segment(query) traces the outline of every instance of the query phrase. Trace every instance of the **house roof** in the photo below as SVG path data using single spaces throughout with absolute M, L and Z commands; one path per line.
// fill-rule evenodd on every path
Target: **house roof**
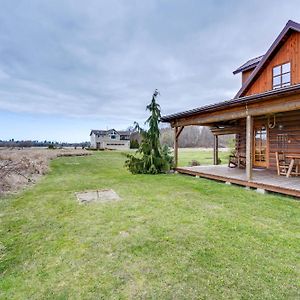
M 292 93 L 296 92 L 300 93 L 300 84 L 273 90 L 268 91 L 263 93 L 251 95 L 224 101 L 217 103 L 208 105 L 185 111 L 169 115 L 163 116 L 161 119 L 162 122 L 170 122 L 174 120 L 199 114 L 220 110 L 224 108 L 257 102 L 264 100 L 271 97 L 286 95 Z
M 121 135 L 131 135 L 131 131 L 119 131 L 117 132 Z
M 299 92 L 300 90 L 300 84 L 295 85 L 279 89 L 269 91 L 259 94 L 252 95 L 248 96 L 244 96 L 245 93 L 250 86 L 253 81 L 259 76 L 263 69 L 266 64 L 270 61 L 272 57 L 286 40 L 288 38 L 292 31 L 300 32 L 300 24 L 293 21 L 289 20 L 279 35 L 268 50 L 265 55 L 261 56 L 251 59 L 234 71 L 234 74 L 247 70 L 254 68 L 253 72 L 251 74 L 241 88 L 237 94 L 233 99 L 213 104 L 200 107 L 194 109 L 181 112 L 162 117 L 161 120 L 163 122 L 170 122 L 179 118 L 185 117 L 208 112 L 219 110 L 226 107 L 239 105 L 244 103 L 248 103 L 262 100 L 266 98 L 287 93 L 296 91 Z
M 90 135 L 94 134 L 97 135 L 105 135 L 106 133 L 106 131 L 104 130 L 91 130 Z
M 270 61 L 272 57 L 278 50 L 285 41 L 292 31 L 295 31 L 300 32 L 300 24 L 295 22 L 291 20 L 289 20 L 286 25 L 273 43 L 266 53 L 261 59 L 252 73 L 244 83 L 241 88 L 236 95 L 235 98 L 238 98 L 244 95 L 244 94 L 257 77 L 259 76 L 263 69 L 266 64 Z
M 107 129 L 106 134 L 109 134 L 114 132 L 118 134 L 119 134 L 119 132 L 113 128 L 108 130 Z
M 97 135 L 106 135 L 114 131 L 115 132 L 120 135 L 122 136 L 125 135 L 129 135 L 131 134 L 130 131 L 118 131 L 114 129 L 111 129 L 107 130 L 91 130 L 90 135 L 94 134 Z
M 234 71 L 233 72 L 234 75 L 239 73 L 245 71 L 255 68 L 259 63 L 263 57 L 265 55 L 261 55 L 261 56 L 256 57 L 249 60 Z

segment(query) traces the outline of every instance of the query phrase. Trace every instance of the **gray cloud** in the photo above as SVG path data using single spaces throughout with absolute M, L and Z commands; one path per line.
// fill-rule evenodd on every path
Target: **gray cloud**
M 154 89 L 158 88 L 161 92 L 160 102 L 164 113 L 170 113 L 227 99 L 233 97 L 240 84 L 240 78 L 233 78 L 232 71 L 247 59 L 264 53 L 288 20 L 300 21 L 300 11 L 296 9 L 298 1 L 220 1 L 125 1 L 37 1 L 2 1 L 0 15 L 0 109 L 15 112 L 47 114 L 58 114 L 75 117 L 95 117 L 104 116 L 107 120 L 120 118 L 125 126 L 135 120 L 142 120 L 145 116 L 145 106 L 149 100 Z

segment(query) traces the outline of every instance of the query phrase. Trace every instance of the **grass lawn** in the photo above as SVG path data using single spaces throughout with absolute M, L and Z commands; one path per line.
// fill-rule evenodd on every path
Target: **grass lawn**
M 0 199 L 0 299 L 168 299 L 300 299 L 299 277 L 299 253 L 300 203 L 294 199 L 272 195 L 262 195 L 237 187 L 181 175 L 131 175 L 123 168 L 124 156 L 117 152 L 99 152 L 89 157 L 60 158 L 52 161 L 51 172 L 35 186 L 16 196 Z M 114 203 L 79 205 L 74 196 L 74 192 L 101 188 L 113 188 L 124 200 Z
M 201 163 L 201 165 L 209 165 L 213 164 L 213 151 L 212 149 L 208 149 L 188 148 L 181 148 L 179 149 L 178 158 L 179 156 L 178 165 L 181 166 L 188 166 L 192 160 L 195 160 Z M 221 159 L 221 164 L 228 164 L 229 154 L 230 151 L 219 151 L 219 159 Z

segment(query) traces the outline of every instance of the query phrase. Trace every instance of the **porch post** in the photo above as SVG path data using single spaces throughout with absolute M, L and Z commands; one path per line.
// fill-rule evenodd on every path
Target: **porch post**
M 214 147 L 213 151 L 214 151 L 213 157 L 213 161 L 214 165 L 218 165 L 218 160 L 219 162 L 218 155 L 218 135 L 214 135 Z
M 253 117 L 249 115 L 246 118 L 246 170 L 247 180 L 250 181 L 252 180 L 252 157 L 253 139 Z
M 177 168 L 178 164 L 178 140 L 180 135 L 184 128 L 184 126 L 180 126 L 182 127 L 175 127 L 174 130 L 174 158 L 175 168 Z
M 176 169 L 178 166 L 178 127 L 175 127 L 174 130 L 174 165 Z

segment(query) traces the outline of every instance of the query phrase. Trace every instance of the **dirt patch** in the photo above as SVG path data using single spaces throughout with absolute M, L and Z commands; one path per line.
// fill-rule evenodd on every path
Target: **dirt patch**
M 126 231 L 122 231 L 119 233 L 122 238 L 126 238 L 130 236 L 130 234 Z
M 102 189 L 104 190 L 100 190 L 90 191 L 80 192 L 76 193 L 77 201 L 78 199 L 79 203 L 86 203 L 97 202 L 102 203 L 120 201 L 121 199 L 119 196 L 114 190 L 110 189 Z

